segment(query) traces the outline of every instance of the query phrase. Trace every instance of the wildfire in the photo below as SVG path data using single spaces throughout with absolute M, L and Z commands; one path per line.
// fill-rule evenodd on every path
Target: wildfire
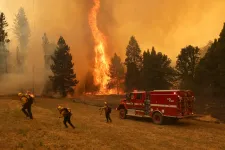
M 94 76 L 95 84 L 100 86 L 99 94 L 109 94 L 110 91 L 107 90 L 107 85 L 110 78 L 108 75 L 109 69 L 109 64 L 106 58 L 105 53 L 106 46 L 106 41 L 105 37 L 102 32 L 98 29 L 97 24 L 97 16 L 100 6 L 100 0 L 93 0 L 94 4 L 89 14 L 89 23 L 93 37 L 94 37 L 95 45 L 94 49 L 95 51 L 95 61 L 94 72 Z

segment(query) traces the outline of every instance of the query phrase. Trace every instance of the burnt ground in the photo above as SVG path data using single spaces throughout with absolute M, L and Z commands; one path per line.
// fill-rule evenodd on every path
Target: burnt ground
M 73 102 L 67 99 L 57 99 L 37 98 L 33 108 L 34 120 L 26 120 L 20 109 L 20 104 L 17 98 L 8 97 L 8 98 L 0 98 L 0 114 L 1 118 L 0 125 L 0 148 L 5 150 L 10 149 L 60 149 L 92 149 L 101 150 L 114 149 L 118 150 L 123 149 L 158 149 L 162 150 L 167 149 L 221 149 L 221 150 L 225 149 L 225 144 L 224 140 L 225 136 L 225 125 L 211 122 L 205 122 L 189 119 L 182 119 L 177 124 L 160 126 L 152 123 L 151 119 L 130 117 L 124 120 L 118 118 L 118 113 L 114 109 L 112 112 L 113 123 L 105 123 L 104 116 L 99 114 L 98 107 L 91 105 L 96 105 L 100 106 L 106 98 L 99 98 L 89 97 L 77 99 Z M 76 127 L 74 130 L 71 128 L 65 129 L 62 123 L 62 119 L 57 117 L 60 115 L 56 109 L 58 103 L 71 108 L 73 113 L 72 120 Z M 114 97 L 108 97 L 107 100 L 112 106 L 116 106 L 118 99 Z M 81 103 L 81 100 L 86 103 L 88 104 Z

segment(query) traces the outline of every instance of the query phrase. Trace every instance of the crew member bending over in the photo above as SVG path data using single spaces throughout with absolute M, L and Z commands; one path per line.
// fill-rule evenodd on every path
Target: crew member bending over
M 64 121 L 63 122 L 66 128 L 68 128 L 67 123 L 68 122 L 73 129 L 75 128 L 71 122 L 71 119 L 70 119 L 72 115 L 71 110 L 72 109 L 61 107 L 63 106 L 58 106 L 58 108 L 57 108 L 61 116 L 58 118 L 64 117 Z

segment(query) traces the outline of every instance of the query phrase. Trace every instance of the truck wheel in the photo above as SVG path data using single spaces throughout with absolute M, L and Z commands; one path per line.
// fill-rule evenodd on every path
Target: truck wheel
M 162 117 L 161 113 L 157 112 L 155 112 L 152 117 L 153 123 L 156 124 L 161 125 L 163 122 L 163 115 Z
M 124 109 L 120 109 L 119 116 L 121 119 L 125 119 L 126 117 L 126 110 Z

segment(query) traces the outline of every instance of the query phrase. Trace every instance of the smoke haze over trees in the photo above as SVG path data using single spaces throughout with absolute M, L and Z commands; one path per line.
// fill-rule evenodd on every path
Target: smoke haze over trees
M 125 0 L 120 2 L 116 0 L 108 2 L 104 1 L 102 3 L 98 19 L 100 28 L 106 36 L 108 43 L 107 52 L 108 58 L 112 57 L 115 52 L 121 57 L 121 60 L 125 60 L 125 56 L 127 44 L 131 35 L 135 35 L 138 40 L 138 47 L 134 48 L 137 52 L 136 56 L 143 60 L 134 62 L 124 61 L 126 64 L 126 71 L 125 86 L 131 90 L 135 88 L 139 89 L 174 88 L 171 83 L 174 79 L 171 77 L 180 77 L 175 81 L 180 83 L 178 88 L 191 89 L 197 91 L 197 89 L 204 89 L 204 93 L 221 96 L 225 88 L 224 73 L 224 27 L 221 31 L 224 20 L 225 6 L 225 1 L 202 1 L 186 0 L 182 2 L 166 1 L 161 5 L 160 1 L 145 0 L 141 3 L 134 0 Z M 24 7 L 24 20 L 27 20 L 25 24 L 27 31 L 30 28 L 31 37 L 28 33 L 23 38 L 25 42 L 21 45 L 27 45 L 28 55 L 28 67 L 26 73 L 20 76 L 8 70 L 9 75 L 2 77 L 2 81 L 8 81 L 1 84 L 6 88 L 1 90 L 5 92 L 12 91 L 17 93 L 18 87 L 24 85 L 28 88 L 32 88 L 32 67 L 35 66 L 35 87 L 42 87 L 46 83 L 45 70 L 45 52 L 46 48 L 43 48 L 41 38 L 45 31 L 49 39 L 54 42 L 61 34 L 66 38 L 71 48 L 71 53 L 75 61 L 76 71 L 78 78 L 84 80 L 86 74 L 93 64 L 93 43 L 88 25 L 87 16 L 92 4 L 88 0 L 62 1 L 55 2 L 51 0 L 47 1 L 37 0 L 33 10 L 33 3 L 23 0 L 19 2 L 10 0 L 5 1 L 1 0 L 0 5 L 1 9 L 5 14 L 10 27 L 14 27 L 13 20 L 18 12 L 18 2 Z M 11 64 L 15 65 L 11 67 L 17 69 L 16 64 L 20 64 L 21 58 L 18 57 L 21 50 L 20 45 L 16 43 L 17 36 L 10 30 L 5 31 L 11 33 L 9 37 L 11 41 L 9 45 Z M 182 61 L 187 62 L 186 71 L 182 73 Z M 171 69 L 176 61 L 176 56 L 180 57 L 176 68 Z M 151 46 L 155 46 L 155 51 L 147 49 Z M 16 59 L 16 49 L 17 45 L 19 50 L 17 54 L 18 59 Z M 203 47 L 203 50 L 199 50 L 194 46 Z M 152 83 L 162 81 L 164 82 L 156 85 Z M 175 69 L 177 74 L 173 76 L 168 74 L 173 74 Z M 55 9 L 48 9 L 54 4 Z M 208 43 L 208 41 L 215 39 L 212 43 Z M 83 89 L 85 84 L 79 84 Z M 200 51 L 193 55 L 193 51 Z M 58 25 L 54 22 L 60 22 Z M 202 90 L 197 92 L 201 94 Z M 1 62 L 5 61 L 1 58 Z M 130 12 L 128 14 L 123 12 Z
M 30 27 L 28 21 L 28 20 L 25 13 L 24 8 L 20 7 L 22 8 L 19 8 L 18 12 L 15 17 L 14 24 L 14 28 L 13 30 L 18 42 L 17 56 L 19 60 L 18 67 L 21 73 L 21 70 L 23 73 L 24 65 L 25 61 L 26 61 L 28 46 L 30 35 Z

